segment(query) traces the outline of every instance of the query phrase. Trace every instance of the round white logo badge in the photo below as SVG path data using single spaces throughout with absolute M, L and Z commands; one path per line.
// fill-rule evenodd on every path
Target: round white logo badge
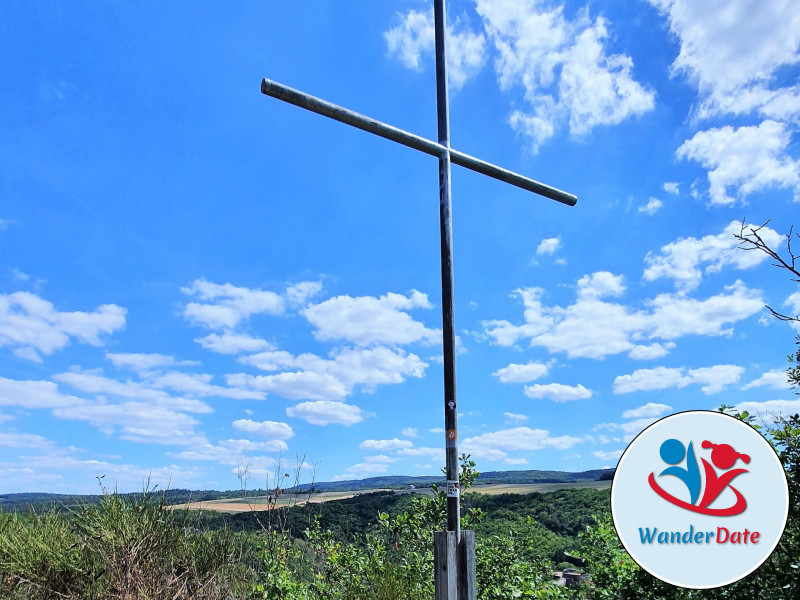
M 688 588 L 711 588 L 729 584 L 749 574 L 765 561 L 777 545 L 785 527 L 789 503 L 788 488 L 783 468 L 773 448 L 755 429 L 735 418 L 718 412 L 690 411 L 668 416 L 650 425 L 633 440 L 622 455 L 613 480 L 611 496 L 612 515 L 617 532 L 626 550 L 643 569 L 667 583 Z

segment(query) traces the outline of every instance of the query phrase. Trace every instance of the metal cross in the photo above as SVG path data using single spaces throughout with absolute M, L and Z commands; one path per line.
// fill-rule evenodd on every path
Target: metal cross
M 432 155 L 439 159 L 440 228 L 441 248 L 444 379 L 444 395 L 448 531 L 455 532 L 457 541 L 460 537 L 460 513 L 457 412 L 455 361 L 455 343 L 452 252 L 451 200 L 451 162 L 521 188 L 571 206 L 575 205 L 577 198 L 573 195 L 450 148 L 448 86 L 446 68 L 445 35 L 445 0 L 434 0 L 435 42 L 438 128 L 438 143 L 373 119 L 267 79 L 263 80 L 261 86 L 262 93 Z

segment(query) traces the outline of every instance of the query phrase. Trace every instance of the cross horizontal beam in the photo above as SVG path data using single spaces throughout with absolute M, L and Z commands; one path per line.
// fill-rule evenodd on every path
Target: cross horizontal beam
M 577 201 L 576 196 L 461 152 L 444 146 L 436 142 L 387 124 L 265 78 L 261 85 L 261 93 L 294 105 L 410 147 L 438 158 L 448 152 L 452 163 L 573 207 Z

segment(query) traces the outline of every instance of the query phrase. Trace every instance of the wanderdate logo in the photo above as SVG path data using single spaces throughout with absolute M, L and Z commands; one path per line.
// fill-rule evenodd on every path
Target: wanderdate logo
M 788 512 L 788 489 L 783 468 L 773 448 L 756 430 L 732 416 L 710 411 L 690 411 L 665 417 L 649 426 L 632 441 L 621 457 L 612 484 L 611 504 L 614 523 L 621 541 L 632 558 L 644 569 L 660 579 L 677 586 L 700 589 L 727 585 L 747 575 L 764 562 L 777 545 L 784 529 Z
M 711 449 L 710 457 L 712 465 L 706 458 L 701 458 L 703 469 L 701 473 L 691 441 L 686 449 L 681 441 L 671 438 L 661 443 L 660 454 L 663 461 L 671 466 L 660 472 L 659 477 L 667 475 L 676 477 L 686 486 L 690 498 L 689 502 L 677 498 L 666 491 L 656 482 L 655 472 L 651 472 L 648 478 L 649 485 L 657 494 L 669 502 L 684 509 L 706 515 L 730 516 L 742 513 L 747 505 L 746 499 L 731 483 L 733 479 L 749 471 L 743 468 L 731 469 L 737 461 L 750 462 L 749 455 L 737 452 L 730 444 L 715 444 L 705 439 L 700 446 L 704 449 Z M 736 503 L 728 507 L 712 508 L 710 506 L 725 489 L 730 489 L 735 495 Z M 701 498 L 700 494 L 701 488 L 705 490 Z M 684 461 L 686 466 L 677 466 Z

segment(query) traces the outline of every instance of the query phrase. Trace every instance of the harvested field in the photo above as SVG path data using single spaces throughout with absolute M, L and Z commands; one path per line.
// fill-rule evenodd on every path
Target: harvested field
M 519 484 L 502 484 L 476 485 L 467 492 L 488 495 L 509 494 L 547 493 L 562 489 L 589 488 L 594 489 L 609 489 L 611 481 L 590 481 L 586 482 Z M 282 507 L 289 505 L 301 505 L 307 502 L 318 503 L 339 500 L 380 491 L 392 491 L 396 494 L 433 494 L 430 488 L 390 490 L 376 488 L 367 490 L 326 492 L 294 495 L 288 494 L 279 498 L 277 506 Z M 179 509 L 206 510 L 233 513 L 268 510 L 269 497 L 255 496 L 247 499 L 227 499 L 174 505 L 170 508 Z

